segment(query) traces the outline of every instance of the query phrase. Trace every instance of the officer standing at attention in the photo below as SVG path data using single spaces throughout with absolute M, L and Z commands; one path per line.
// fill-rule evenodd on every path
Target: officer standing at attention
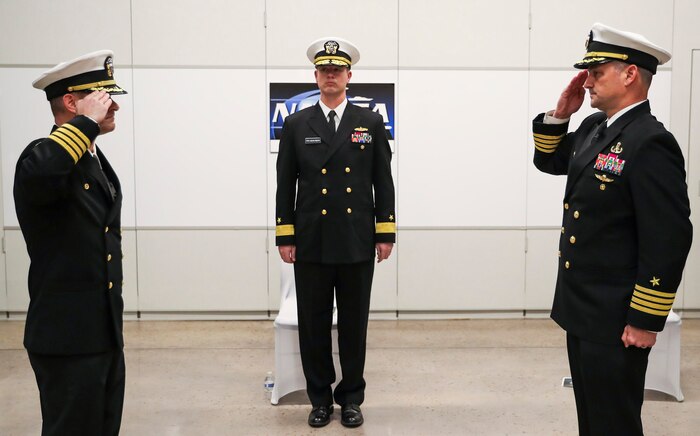
M 358 427 L 364 422 L 360 406 L 364 399 L 365 381 L 363 377 L 366 349 L 366 337 L 375 252 L 379 263 L 390 256 L 395 240 L 394 186 L 390 168 L 391 152 L 382 117 L 367 109 L 348 104 L 346 87 L 352 76 L 351 65 L 359 61 L 359 52 L 353 44 L 341 38 L 330 37 L 317 40 L 307 49 L 307 56 L 316 67 L 315 76 L 320 92 L 320 103 L 286 117 L 282 132 L 277 162 L 276 225 L 276 243 L 283 261 L 294 264 L 298 311 L 301 358 L 312 408 L 308 421 L 311 427 L 322 427 L 330 422 L 334 401 L 341 406 L 341 423 L 348 427 Z M 338 340 L 342 379 L 333 392 L 331 386 L 335 379 L 331 342 L 334 290 L 338 309 Z
M 26 321 L 24 341 L 39 389 L 43 422 L 41 435 L 117 435 L 120 429 L 125 383 L 122 329 L 122 262 L 120 218 L 122 195 L 118 178 L 106 158 L 95 144 L 97 136 L 115 130 L 115 113 L 120 106 L 110 98 L 115 94 L 127 94 L 116 84 L 113 73 L 113 53 L 104 49 L 58 65 L 42 74 L 32 85 L 46 92 L 55 121 L 50 136 L 31 142 L 21 154 L 16 166 L 14 193 L 16 211 L 31 262 L 28 281 L 30 300 Z
M 554 111 L 538 115 L 533 122 L 535 149 L 534 164 L 541 171 L 556 175 L 567 175 L 559 252 L 559 269 L 551 317 L 567 332 L 567 347 L 581 435 L 643 435 L 641 415 L 648 355 L 672 307 L 691 243 L 692 231 L 683 156 L 676 140 L 651 114 L 647 94 L 658 65 L 669 61 L 670 54 L 638 34 L 621 31 L 596 22 L 586 43 L 587 53 L 574 67 L 586 70 L 576 75 L 561 95 Z M 582 105 L 586 89 L 590 92 L 591 106 L 601 111 L 586 118 L 575 132 L 567 133 L 569 119 Z

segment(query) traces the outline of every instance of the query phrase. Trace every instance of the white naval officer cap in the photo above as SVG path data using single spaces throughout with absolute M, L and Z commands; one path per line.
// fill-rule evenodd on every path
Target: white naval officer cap
M 356 46 L 350 42 L 342 38 L 336 37 L 325 37 L 317 40 L 312 43 L 307 50 L 307 57 L 315 66 L 332 65 L 350 68 L 354 64 L 358 62 L 360 58 L 359 52 Z
M 671 59 L 671 55 L 668 51 L 653 43 L 640 34 L 619 30 L 600 23 L 594 23 L 585 44 L 587 52 L 582 60 L 574 64 L 574 68 L 586 69 L 591 66 L 616 60 L 631 64 L 634 64 L 655 74 L 658 65 L 666 63 Z
M 112 50 L 101 50 L 86 54 L 70 61 L 60 63 L 44 73 L 32 83 L 34 87 L 45 91 L 48 100 L 71 92 L 86 91 L 104 91 L 112 95 L 126 94 L 127 92 L 116 84 L 114 77 L 113 54 Z

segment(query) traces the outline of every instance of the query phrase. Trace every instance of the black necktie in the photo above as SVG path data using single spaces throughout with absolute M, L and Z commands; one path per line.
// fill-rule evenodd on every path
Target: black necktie
M 581 155 L 585 150 L 598 141 L 600 137 L 602 137 L 604 133 L 607 128 L 607 121 L 602 122 L 596 129 L 594 134 L 589 137 L 587 141 L 584 142 L 580 149 L 576 153 L 575 155 Z
M 332 134 L 335 134 L 336 130 L 335 118 L 336 114 L 334 110 L 331 110 L 329 113 L 328 125 L 329 129 Z
M 100 172 L 101 172 L 104 179 L 107 184 L 109 190 L 113 201 L 116 200 L 117 193 L 115 188 L 114 186 L 107 176 L 103 169 L 100 161 L 99 158 L 96 153 L 93 156 L 97 161 L 100 168 Z
M 595 134 L 593 140 L 596 141 L 600 138 L 599 137 L 603 136 L 605 131 L 607 128 L 607 120 L 605 121 L 599 125 Z

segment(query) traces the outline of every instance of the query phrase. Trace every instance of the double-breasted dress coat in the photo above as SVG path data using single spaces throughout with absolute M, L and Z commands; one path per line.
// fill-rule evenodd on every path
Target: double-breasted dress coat
M 675 298 L 692 240 L 692 228 L 683 157 L 677 141 L 650 112 L 649 102 L 645 101 L 627 112 L 596 136 L 598 126 L 606 120 L 606 114 L 599 112 L 587 117 L 575 132 L 567 133 L 568 124 L 543 124 L 544 113 L 533 120 L 535 148 L 534 163 L 540 171 L 556 175 L 567 175 L 559 251 L 559 268 L 551 317 L 569 333 L 589 341 L 619 345 L 625 324 L 651 331 L 661 331 Z
M 395 242 L 395 199 L 393 179 L 391 173 L 391 153 L 382 117 L 367 109 L 348 104 L 335 134 L 330 131 L 321 107 L 317 104 L 287 117 L 282 132 L 277 163 L 276 245 L 296 245 L 297 261 L 332 264 L 353 263 L 373 259 L 376 242 Z
M 16 211 L 30 259 L 29 282 L 30 301 L 26 322 L 24 344 L 28 351 L 45 355 L 72 355 L 94 353 L 123 348 L 122 325 L 123 302 L 122 297 L 121 205 L 122 195 L 118 178 L 104 155 L 97 148 L 97 158 L 86 151 L 99 133 L 98 124 L 84 116 L 78 116 L 61 126 L 55 126 L 49 137 L 33 141 L 23 151 L 16 165 L 14 192 Z

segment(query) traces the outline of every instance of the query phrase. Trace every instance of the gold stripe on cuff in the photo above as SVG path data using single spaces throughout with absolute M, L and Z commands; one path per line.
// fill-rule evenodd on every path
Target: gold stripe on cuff
M 79 157 L 70 145 L 67 144 L 64 139 L 61 138 L 57 135 L 52 134 L 48 137 L 57 143 L 68 152 L 74 161 L 74 163 L 78 163 Z
M 293 236 L 295 233 L 294 225 L 292 224 L 288 224 L 290 225 L 280 225 L 276 226 L 276 236 Z
M 675 298 L 675 293 L 670 293 L 658 291 L 644 287 L 639 285 L 635 285 L 635 289 L 644 293 L 657 296 L 664 298 Z
M 647 307 L 640 306 L 632 302 L 631 304 L 630 302 L 630 307 L 631 307 L 642 312 L 643 312 L 654 315 L 661 316 L 667 316 L 669 312 L 670 311 L 661 311 L 645 308 Z
M 396 225 L 395 223 L 387 222 L 382 222 L 380 223 L 376 223 L 376 233 L 396 233 Z

